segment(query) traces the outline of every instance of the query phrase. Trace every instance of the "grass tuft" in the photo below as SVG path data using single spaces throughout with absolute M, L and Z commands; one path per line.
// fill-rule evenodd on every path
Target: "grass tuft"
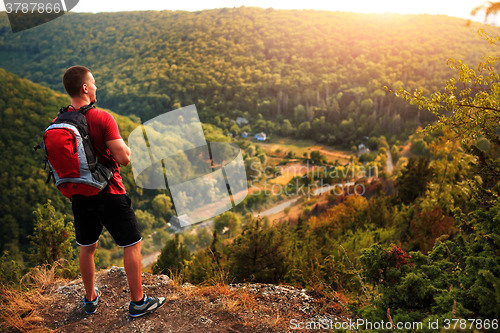
M 47 265 L 37 267 L 23 277 L 20 282 L 19 286 L 5 285 L 0 285 L 0 331 L 5 332 L 55 332 L 52 330 L 39 327 L 39 323 L 44 320 L 40 317 L 38 309 L 41 309 L 44 304 L 53 301 L 54 296 L 41 294 L 46 288 L 57 280 L 57 270 L 59 265 L 56 264 L 51 266 Z

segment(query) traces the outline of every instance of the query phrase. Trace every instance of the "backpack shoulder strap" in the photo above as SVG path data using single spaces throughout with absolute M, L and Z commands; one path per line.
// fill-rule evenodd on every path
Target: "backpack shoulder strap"
M 84 115 L 87 113 L 90 109 L 95 108 L 94 103 L 95 102 L 91 102 L 90 104 L 82 106 L 78 111 Z M 59 111 L 57 115 L 58 116 L 64 113 L 68 112 L 68 110 L 70 107 L 74 109 L 76 112 L 76 108 L 72 105 L 70 105 L 66 107 L 62 107 Z
M 89 104 L 81 107 L 78 111 L 84 115 L 91 109 L 95 107 L 94 104 L 94 102 L 92 102 Z
M 70 105 L 66 107 L 61 107 L 61 108 L 58 113 L 57 116 L 61 115 L 62 114 L 67 112 L 70 107 L 71 107 L 75 108 L 71 105 Z

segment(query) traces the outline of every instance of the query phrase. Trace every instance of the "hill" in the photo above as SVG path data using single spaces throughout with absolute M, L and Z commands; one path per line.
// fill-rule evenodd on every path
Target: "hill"
M 499 28 L 473 23 L 471 27 L 465 27 L 466 20 L 444 16 L 383 14 L 366 14 L 305 10 L 279 10 L 241 7 L 187 12 L 158 11 L 87 14 L 70 13 L 48 24 L 13 35 L 6 17 L 0 18 L 0 66 L 21 76 L 59 91 L 63 91 L 60 77 L 67 67 L 78 64 L 91 68 L 97 80 L 99 104 L 125 115 L 134 114 L 144 121 L 164 112 L 195 103 L 203 121 L 216 124 L 225 117 L 234 118 L 241 115 L 250 119 L 254 130 L 279 133 L 285 118 L 296 128 L 303 124 L 297 137 L 327 140 L 350 147 L 364 136 L 399 135 L 404 139 L 419 125 L 435 119 L 430 113 L 423 113 L 382 90 L 383 86 L 391 87 L 422 88 L 426 91 L 436 91 L 453 72 L 444 64 L 451 57 L 475 65 L 489 49 L 488 43 L 477 36 L 477 29 L 484 28 L 491 34 L 500 34 Z M 273 123 L 258 122 L 260 115 Z
M 0 92 L 0 145 L 2 152 L 0 156 L 0 167 L 2 171 L 0 199 L 0 250 L 8 251 L 19 260 L 19 241 L 27 243 L 26 236 L 31 233 L 33 226 L 33 216 L 32 212 L 37 203 L 43 204 L 47 199 L 51 199 L 57 210 L 64 214 L 68 214 L 71 210 L 70 202 L 65 200 L 58 192 L 54 186 L 46 186 L 47 170 L 43 171 L 43 152 L 35 153 L 32 148 L 42 140 L 44 130 L 56 115 L 60 107 L 69 104 L 68 97 L 42 86 L 20 78 L 0 68 L 0 83 L 3 87 Z

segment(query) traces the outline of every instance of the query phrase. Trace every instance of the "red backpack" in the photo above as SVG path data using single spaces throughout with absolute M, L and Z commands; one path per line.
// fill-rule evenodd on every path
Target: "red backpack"
M 42 143 L 34 148 L 36 150 L 43 147 L 45 154 L 45 161 L 49 163 L 49 175 L 46 183 L 48 183 L 53 175 L 57 187 L 65 197 L 71 198 L 75 195 L 93 196 L 97 194 L 107 186 L 109 181 L 116 170 L 116 165 L 112 162 L 112 166 L 107 167 L 98 162 L 88 132 L 88 124 L 85 115 L 88 111 L 94 107 L 92 103 L 82 107 L 76 112 L 68 112 L 69 107 L 61 108 L 56 119 L 52 123 L 45 131 Z

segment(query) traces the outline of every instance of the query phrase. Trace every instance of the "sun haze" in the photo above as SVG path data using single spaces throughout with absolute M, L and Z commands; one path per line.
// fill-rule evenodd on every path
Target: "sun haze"
M 483 4 L 483 0 L 462 1 L 450 0 L 428 0 L 412 1 L 390 0 L 358 0 L 346 2 L 317 0 L 303 1 L 293 0 L 289 1 L 281 0 L 213 0 L 209 1 L 191 0 L 166 2 L 162 0 L 139 1 L 123 0 L 109 0 L 105 1 L 97 0 L 80 0 L 72 12 L 105 12 L 128 11 L 159 10 L 173 10 L 196 11 L 207 9 L 230 7 L 256 7 L 280 9 L 306 9 L 368 13 L 384 13 L 389 12 L 403 14 L 440 14 L 471 19 L 470 13 L 472 9 Z M 482 21 L 484 16 L 480 13 L 472 19 Z M 0 2 L 0 10 L 5 11 L 4 3 Z

